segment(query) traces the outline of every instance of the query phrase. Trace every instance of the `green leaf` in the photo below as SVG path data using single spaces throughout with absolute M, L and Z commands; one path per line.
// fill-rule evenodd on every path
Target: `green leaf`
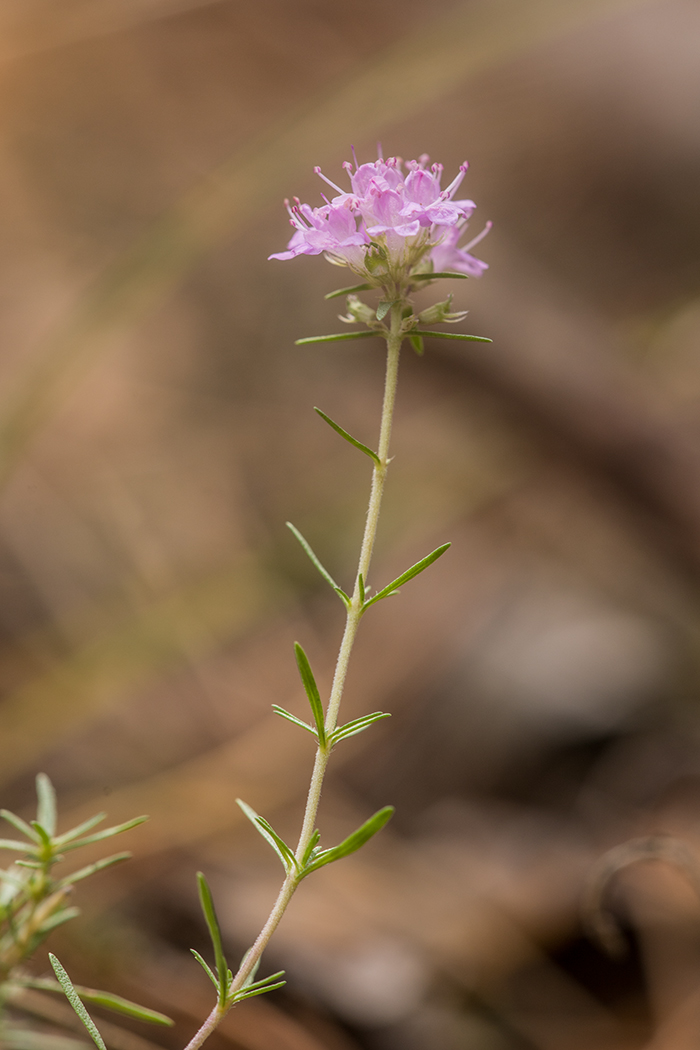
M 325 865 L 336 861 L 358 850 L 384 826 L 394 813 L 394 807 L 388 806 L 377 812 L 339 845 L 330 849 L 322 851 L 308 863 L 302 874 L 302 878 Z
M 107 992 L 73 984 L 74 989 L 80 998 L 118 1013 L 151 1023 L 169 1026 L 174 1024 L 173 1020 L 161 1013 L 139 1005 L 120 996 Z M 20 986 L 48 992 L 63 994 L 63 989 L 60 983 L 45 979 L 22 978 L 16 982 Z
M 339 587 L 320 561 L 309 544 L 300 532 L 290 521 L 285 523 L 302 547 L 309 558 L 321 575 L 341 598 L 347 608 L 350 604 L 350 597 Z
M 57 912 L 45 921 L 41 926 L 38 932 L 39 936 L 39 942 L 45 938 L 52 930 L 76 917 L 80 915 L 80 909 L 77 907 L 70 907 Z
M 125 851 L 100 860 L 84 867 L 64 878 L 57 884 L 57 888 L 62 888 L 83 880 L 100 871 L 131 858 L 131 852 Z
M 97 1028 L 74 988 L 67 973 L 55 955 L 49 952 L 49 959 L 59 982 L 67 999 L 82 1022 L 99 1050 L 106 1050 L 105 1044 Z
M 295 340 L 295 345 L 302 345 L 327 342 L 342 341 L 365 338 L 376 336 L 382 336 L 382 333 L 374 330 L 362 330 L 354 332 L 338 333 L 321 336 L 307 337 Z
M 335 730 L 331 735 L 330 739 L 332 746 L 341 740 L 358 734 L 366 729 L 375 722 L 383 718 L 391 717 L 390 713 L 376 712 L 356 719 Z
M 236 799 L 237 804 L 262 836 L 272 847 L 279 857 L 287 873 L 297 868 L 296 860 L 291 849 L 264 818 L 260 817 L 253 809 L 240 799 Z
M 99 813 L 83 822 L 67 832 L 59 836 L 54 837 L 54 846 L 60 847 L 78 837 L 91 829 L 106 818 L 106 813 Z
M 302 858 L 302 867 L 305 867 L 317 846 L 320 839 L 320 832 L 317 828 L 313 833 L 310 839 Z
M 198 872 L 197 877 L 199 896 L 201 906 L 208 929 L 214 950 L 217 976 L 218 998 L 220 1006 L 225 1002 L 228 992 L 228 966 L 224 955 L 220 929 L 214 906 L 212 895 L 206 879 L 202 872 Z
M 429 272 L 416 274 L 412 274 L 409 279 L 413 281 L 420 280 L 429 281 L 435 279 L 441 279 L 445 278 L 454 279 L 468 279 L 468 275 L 463 273 L 443 271 L 439 272 Z
M 430 565 L 440 557 L 452 544 L 446 543 L 414 565 L 367 601 L 364 607 L 366 609 L 376 602 L 388 596 L 405 583 L 421 573 Z
M 394 304 L 394 301 L 381 301 L 378 306 L 376 312 L 377 320 L 381 321 L 389 312 Z
M 371 289 L 373 286 L 367 283 L 364 283 L 339 289 L 337 289 L 323 296 L 325 300 L 329 300 L 349 294 L 357 292 Z
M 54 836 L 56 829 L 56 794 L 50 779 L 45 773 L 39 773 L 36 778 L 36 788 L 38 801 L 37 816 L 37 823 L 43 827 L 49 836 Z
M 205 971 L 212 982 L 218 993 L 219 987 L 218 979 L 201 955 L 196 950 L 191 948 L 190 951 Z
M 251 986 L 247 988 L 242 989 L 233 996 L 231 1000 L 232 1003 L 237 1003 L 249 998 L 275 990 L 284 986 L 287 981 L 281 981 L 276 983 L 258 987 Z
M 127 831 L 141 824 L 150 818 L 144 815 L 133 819 L 122 824 L 105 829 L 92 835 L 73 840 L 67 843 L 62 843 L 61 847 L 64 853 L 95 842 L 101 841 L 105 839 Z
M 33 821 L 30 823 L 41 839 L 42 855 L 47 854 L 50 856 L 53 852 L 51 837 L 45 828 L 37 821 Z
M 359 572 L 358 577 L 358 585 L 360 600 L 361 604 L 364 605 L 365 599 L 365 588 L 363 574 Z
M 327 743 L 324 721 L 324 712 L 318 688 L 306 654 L 299 643 L 295 641 L 294 646 L 297 665 L 312 711 L 320 747 L 325 747 Z
M 421 330 L 415 334 L 423 336 L 427 336 L 447 339 L 467 341 L 476 341 L 488 343 L 494 342 L 491 338 L 459 333 L 440 331 L 433 331 Z
M 29 846 L 27 843 L 19 841 L 7 839 L 0 839 L 0 849 L 10 850 L 31 855 L 35 855 L 35 847 Z
M 372 459 L 378 466 L 381 466 L 381 462 L 378 456 L 373 450 L 350 435 L 347 431 L 334 421 L 318 407 L 314 407 L 314 411 L 334 430 L 349 443 Z
M 408 338 L 411 345 L 415 352 L 420 356 L 424 355 L 424 342 L 423 338 L 420 334 L 413 332 L 414 333 L 409 333 Z
M 41 838 L 34 828 L 31 827 L 28 823 L 18 816 L 10 811 L 4 809 L 0 809 L 0 816 L 6 821 L 14 826 L 19 832 L 27 837 L 30 841 L 39 845 L 41 842 Z
M 293 715 L 285 709 L 277 705 L 273 704 L 272 707 L 276 714 L 301 727 L 308 731 L 316 739 L 318 739 L 316 730 L 307 723 Z

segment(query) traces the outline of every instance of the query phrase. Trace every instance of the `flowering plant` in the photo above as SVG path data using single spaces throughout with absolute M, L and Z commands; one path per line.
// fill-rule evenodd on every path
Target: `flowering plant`
M 360 283 L 328 293 L 327 299 L 346 295 L 347 313 L 340 319 L 349 325 L 364 324 L 364 329 L 298 339 L 297 345 L 370 337 L 381 337 L 387 345 L 386 374 L 381 422 L 376 450 L 354 437 L 318 407 L 315 412 L 340 436 L 370 459 L 372 467 L 371 491 L 354 585 L 346 591 L 333 579 L 299 531 L 288 522 L 294 537 L 344 605 L 346 619 L 330 694 L 325 705 L 303 646 L 295 644 L 296 663 L 312 714 L 309 722 L 274 704 L 276 713 L 314 737 L 317 747 L 301 832 L 295 848 L 286 843 L 268 821 L 239 799 L 240 808 L 278 856 L 284 868 L 284 880 L 266 923 L 234 974 L 229 968 L 212 897 L 204 874 L 198 873 L 200 901 L 213 946 L 214 967 L 193 952 L 216 988 L 216 1004 L 185 1050 L 198 1050 L 234 1004 L 282 986 L 282 972 L 256 980 L 261 957 L 300 882 L 313 872 L 358 850 L 388 822 L 394 810 L 390 805 L 379 810 L 341 843 L 322 849 L 316 822 L 323 783 L 331 753 L 337 745 L 389 715 L 375 711 L 340 725 L 339 712 L 350 657 L 360 623 L 366 612 L 414 578 L 445 553 L 450 544 L 443 544 L 385 585 L 372 590 L 368 578 L 389 462 L 389 451 L 401 346 L 406 339 L 417 353 L 423 353 L 425 336 L 467 341 L 491 342 L 484 337 L 424 327 L 461 321 L 467 312 L 451 310 L 451 296 L 415 314 L 411 294 L 439 279 L 479 277 L 488 267 L 469 252 L 485 235 L 491 224 L 461 249 L 457 245 L 476 206 L 470 199 L 454 199 L 467 171 L 466 162 L 446 189 L 441 189 L 442 165 L 429 167 L 427 155 L 406 164 L 396 157 L 360 165 L 345 163 L 352 189 L 345 191 L 314 169 L 338 194 L 316 209 L 298 201 L 286 202 L 294 232 L 286 250 L 269 257 L 287 261 L 300 255 L 324 254 L 331 263 L 350 268 L 360 279 Z M 105 1044 L 59 960 L 51 957 L 57 979 L 100 1050 Z M 50 830 L 24 828 L 42 849 L 45 837 L 53 833 L 54 813 L 51 802 Z M 376 290 L 381 294 L 376 306 L 363 302 L 355 293 Z M 52 841 L 56 847 L 66 840 L 66 835 Z M 64 882 L 49 885 L 63 892 Z M 149 1019 L 166 1020 L 152 1014 Z

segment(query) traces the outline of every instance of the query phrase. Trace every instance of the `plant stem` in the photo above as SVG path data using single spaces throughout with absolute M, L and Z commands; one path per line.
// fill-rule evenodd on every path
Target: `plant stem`
M 366 583 L 376 537 L 383 494 L 389 462 L 389 450 L 397 385 L 400 350 L 403 340 L 401 330 L 404 301 L 400 299 L 392 305 L 390 330 L 387 334 L 387 356 L 384 393 L 378 450 L 379 463 L 374 466 L 368 507 L 356 579 L 336 664 L 325 720 L 326 736 L 330 735 L 336 726 L 350 658 L 363 611 L 360 593 L 360 574 Z M 300 881 L 298 872 L 292 869 L 285 879 L 266 922 L 231 983 L 229 997 L 242 987 L 259 960 L 282 917 Z M 301 832 L 295 855 L 300 863 L 314 832 L 323 783 L 331 751 L 330 746 L 319 746 L 316 753 Z M 218 1002 L 207 1019 L 184 1050 L 197 1050 L 218 1025 L 230 1008 Z

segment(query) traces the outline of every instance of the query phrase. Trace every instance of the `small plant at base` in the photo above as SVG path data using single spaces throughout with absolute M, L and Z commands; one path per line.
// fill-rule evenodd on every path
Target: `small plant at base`
M 64 993 L 66 988 L 51 957 L 58 980 L 33 978 L 22 968 L 53 929 L 79 915 L 79 909 L 69 904 L 74 886 L 83 880 L 131 857 L 130 852 L 120 852 L 97 861 L 61 878 L 55 876 L 53 869 L 64 861 L 67 853 L 111 838 L 143 823 L 148 817 L 141 816 L 122 824 L 97 831 L 92 830 L 106 818 L 104 813 L 98 814 L 66 832 L 58 834 L 55 792 L 48 776 L 40 772 L 36 779 L 38 803 L 36 819 L 28 822 L 8 810 L 0 810 L 0 816 L 20 834 L 21 839 L 0 839 L 0 849 L 16 853 L 18 857 L 8 869 L 0 871 L 0 1010 L 5 1006 L 21 1008 L 23 993 L 29 989 L 43 993 Z M 118 1013 L 153 1023 L 171 1025 L 170 1018 L 109 993 L 81 987 L 77 990 L 83 998 Z M 11 1022 L 0 1014 L 0 1045 L 6 1050 L 27 1046 L 27 1034 L 24 1027 Z M 42 1046 L 42 1035 L 36 1034 L 33 1045 Z

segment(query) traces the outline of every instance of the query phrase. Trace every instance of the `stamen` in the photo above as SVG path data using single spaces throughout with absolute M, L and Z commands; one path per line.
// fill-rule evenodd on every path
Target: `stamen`
M 338 186 L 330 180 L 324 175 L 319 167 L 315 167 L 313 172 L 320 177 L 329 185 L 333 188 L 339 193 L 342 194 L 345 192 Z
M 452 182 L 447 188 L 446 191 L 451 198 L 452 196 L 463 180 L 469 164 L 465 161 L 460 167 L 458 174 Z
M 351 148 L 353 159 L 355 163 L 355 170 L 359 170 L 359 165 L 357 159 L 355 149 L 353 144 Z
M 379 160 L 383 160 L 383 154 L 382 145 L 380 141 L 378 141 L 377 144 L 377 150 L 378 158 Z
M 479 235 L 478 235 L 460 250 L 468 251 L 482 240 L 488 233 L 492 227 L 493 223 L 489 220 Z

